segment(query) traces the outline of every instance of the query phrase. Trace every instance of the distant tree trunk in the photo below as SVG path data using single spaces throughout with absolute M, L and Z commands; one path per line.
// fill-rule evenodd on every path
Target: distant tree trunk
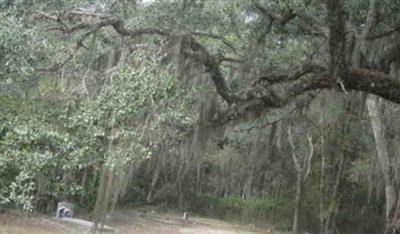
M 93 231 L 95 234 L 97 230 L 100 226 L 100 233 L 104 226 L 105 222 L 105 215 L 109 208 L 111 198 L 111 194 L 114 188 L 114 170 L 111 170 L 105 166 L 103 166 L 100 177 L 100 182 L 97 195 L 96 202 L 93 219 L 94 223 L 94 227 Z
M 87 179 L 88 169 L 86 166 L 83 170 L 84 170 L 82 178 L 80 183 L 81 187 L 85 189 Z M 84 200 L 84 196 L 83 192 L 80 196 L 80 203 L 83 204 Z
M 184 199 L 183 191 L 182 186 L 182 178 L 184 163 L 184 155 L 182 155 L 180 156 L 181 162 L 179 163 L 179 167 L 177 173 L 177 177 L 176 182 L 177 180 L 178 194 L 178 205 L 181 209 L 183 207 Z
M 293 221 L 293 226 L 292 231 L 295 233 L 299 233 L 299 214 L 301 209 L 302 203 L 303 184 L 303 175 L 302 177 L 303 172 L 301 171 L 297 171 L 296 188 L 295 203 L 295 207 Z
M 107 210 L 108 212 L 110 202 L 111 200 L 111 194 L 114 188 L 113 184 L 114 182 L 114 170 L 109 170 L 108 168 L 107 173 L 108 171 L 106 190 L 105 188 L 104 197 L 104 205 L 101 213 L 102 213 L 100 217 L 101 217 L 101 232 L 100 232 L 101 234 L 105 224 L 105 217 Z
M 94 227 L 93 232 L 96 233 L 99 223 L 101 226 L 101 231 L 104 224 L 104 219 L 106 211 L 109 207 L 111 191 L 113 190 L 113 183 L 114 173 L 113 169 L 108 168 L 103 161 L 101 165 L 101 171 L 99 184 L 96 201 L 93 218 L 94 223 Z M 114 149 L 114 143 L 112 139 L 109 139 L 106 145 L 106 158 Z M 110 125 L 114 127 L 114 121 L 115 116 L 113 111 Z M 111 136 L 113 133 L 113 128 L 111 128 L 107 134 L 107 136 Z
M 295 207 L 293 219 L 292 233 L 299 233 L 299 218 L 302 205 L 302 196 L 304 184 L 307 179 L 309 174 L 311 170 L 311 163 L 314 153 L 314 146 L 312 142 L 312 138 L 309 134 L 307 137 L 309 146 L 309 154 L 302 155 L 302 157 L 299 157 L 296 151 L 296 148 L 292 137 L 291 128 L 288 128 L 288 140 L 292 150 L 292 156 L 296 171 L 296 186 L 295 203 Z
M 374 179 L 373 176 L 373 172 L 371 171 L 368 176 L 368 189 L 367 204 L 370 205 L 371 203 L 372 194 L 373 188 L 373 183 Z
M 99 185 L 97 193 L 96 202 L 94 211 L 93 216 L 94 227 L 93 231 L 95 234 L 98 225 L 101 221 L 103 213 L 102 210 L 104 209 L 105 203 L 105 196 L 107 184 L 107 169 L 103 166 L 101 169 Z
M 230 194 L 231 186 L 231 175 L 230 171 L 232 170 L 231 167 L 232 163 L 232 159 L 229 157 L 227 162 L 224 162 L 223 169 L 223 195 L 225 198 Z
M 336 228 L 335 223 L 336 215 L 337 215 L 340 202 L 339 192 L 341 181 L 341 176 L 342 178 L 345 162 L 345 155 L 346 154 L 342 153 L 338 166 L 336 175 L 335 182 L 332 193 L 332 200 L 329 206 L 327 214 L 324 225 L 324 234 L 329 234 L 334 233 L 334 232 Z
M 397 196 L 393 179 L 391 176 L 390 158 L 388 152 L 388 147 L 385 138 L 385 133 L 383 121 L 381 118 L 382 114 L 382 104 L 379 98 L 376 96 L 368 95 L 366 103 L 371 122 L 375 142 L 377 157 L 381 172 L 383 176 L 383 180 L 385 189 L 386 210 L 385 217 L 385 233 L 389 233 L 391 228 L 394 226 L 397 219 L 395 210 L 397 201 Z M 367 42 L 366 38 L 376 24 L 377 9 L 379 1 L 371 0 L 369 4 L 369 8 L 365 25 L 362 33 L 358 35 L 359 39 L 353 52 L 353 65 L 356 69 L 360 67 L 362 54 L 367 48 Z M 391 74 L 396 77 L 398 70 L 397 63 L 391 63 Z M 369 203 L 371 191 L 369 186 L 368 197 L 368 201 Z M 380 197 L 380 185 L 377 190 L 377 196 Z
M 321 172 L 319 189 L 320 195 L 319 201 L 320 217 L 320 225 L 321 231 L 323 230 L 324 222 L 324 214 L 325 192 L 324 182 L 325 178 L 325 157 L 324 152 L 322 152 L 321 163 Z
M 197 195 L 200 195 L 201 193 L 201 178 L 202 164 L 202 160 L 200 159 L 197 160 L 196 177 L 196 191 Z M 198 157 L 200 157 L 199 155 Z
M 375 96 L 369 96 L 367 102 L 367 108 L 371 119 L 371 123 L 376 146 L 377 156 L 384 182 L 385 188 L 386 212 L 385 218 L 386 222 L 385 233 L 389 233 L 391 228 L 395 221 L 396 216 L 395 211 L 396 207 L 397 199 L 396 191 L 394 187 L 394 183 L 391 174 L 392 169 L 390 165 L 390 156 L 389 158 L 387 143 L 385 139 L 385 132 L 383 122 L 381 118 L 382 112 L 382 107 L 379 98 Z
M 36 204 L 36 210 L 38 210 L 40 212 L 48 212 L 48 208 L 51 202 L 50 200 L 49 202 L 49 197 L 47 193 L 49 185 L 49 180 L 41 173 L 39 173 L 37 181 L 38 186 L 37 187 L 36 197 L 38 198 Z
M 163 155 L 159 154 L 158 157 L 157 163 L 153 174 L 152 180 L 149 191 L 146 197 L 146 202 L 149 203 L 151 202 L 153 198 L 152 199 L 153 192 L 158 180 L 161 168 L 161 162 Z
M 248 145 L 248 154 L 247 154 L 249 158 L 248 167 L 247 172 L 248 170 L 247 177 L 244 182 L 243 187 L 242 195 L 242 199 L 250 199 L 251 195 L 251 190 L 253 179 L 254 168 L 253 164 L 255 160 L 254 161 L 255 155 L 254 150 L 252 150 L 252 148 L 256 148 L 251 145 Z
M 320 144 L 321 164 L 320 173 L 319 190 L 319 194 L 320 192 L 319 199 L 319 209 L 320 215 L 319 213 L 320 219 L 320 231 L 322 234 L 324 223 L 324 217 L 325 189 L 324 185 L 325 179 L 325 149 L 325 140 L 324 135 L 321 135 L 320 140 Z M 320 119 L 321 124 L 325 121 L 321 115 L 321 121 Z
M 244 199 L 250 199 L 251 197 L 251 190 L 253 177 L 252 172 L 247 178 L 244 183 L 242 197 Z

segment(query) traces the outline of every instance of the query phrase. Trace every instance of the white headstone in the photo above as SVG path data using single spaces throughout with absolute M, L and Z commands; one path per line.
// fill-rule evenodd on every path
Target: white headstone
M 56 218 L 71 217 L 73 217 L 74 212 L 74 205 L 72 203 L 64 202 L 59 202 L 57 206 L 56 214 Z

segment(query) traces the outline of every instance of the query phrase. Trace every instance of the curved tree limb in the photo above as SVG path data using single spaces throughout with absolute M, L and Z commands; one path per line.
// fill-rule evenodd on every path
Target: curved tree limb
M 392 34 L 400 32 L 400 25 L 395 26 L 393 29 L 392 29 L 385 32 L 378 33 L 370 35 L 367 38 L 367 40 L 374 40 L 383 38 L 389 36 L 393 35 Z
M 309 62 L 306 63 L 292 69 L 289 71 L 279 71 L 275 69 L 273 70 L 266 70 L 261 72 L 261 75 L 257 82 L 267 82 L 271 84 L 284 82 L 293 81 L 309 73 L 321 72 L 325 70 L 322 66 Z
M 203 36 L 216 39 L 219 40 L 228 47 L 234 52 L 236 52 L 236 49 L 234 45 L 225 38 L 223 36 L 211 33 L 199 31 L 194 31 L 189 34 L 196 36 Z
M 206 48 L 196 41 L 193 37 L 189 36 L 184 36 L 183 41 L 183 45 L 184 51 L 183 49 L 184 54 L 195 59 L 200 62 L 205 66 L 207 72 L 209 73 L 219 95 L 230 104 L 237 102 L 241 102 L 245 100 L 245 99 L 237 95 L 232 93 L 227 84 L 220 70 L 217 62 L 215 58 L 209 54 Z
M 260 13 L 271 21 L 275 21 L 282 25 L 282 26 L 287 24 L 288 23 L 297 16 L 295 14 L 292 9 L 288 9 L 287 11 L 280 14 L 276 14 L 270 11 L 265 7 L 260 4 L 257 0 L 252 0 L 252 2 L 255 7 Z
M 229 87 L 220 69 L 218 59 L 211 55 L 205 47 L 195 40 L 193 35 L 208 36 L 223 41 L 223 37 L 196 32 L 189 33 L 182 35 L 182 53 L 186 56 L 190 57 L 203 64 L 207 73 L 209 73 L 218 93 L 231 107 L 226 115 L 226 119 L 234 119 L 249 113 L 256 113 L 266 109 L 282 107 L 308 91 L 315 91 L 327 88 L 338 88 L 338 76 L 346 90 L 351 90 L 374 94 L 391 101 L 400 104 L 400 82 L 391 79 L 385 74 L 376 70 L 361 69 L 351 70 L 348 66 L 346 59 L 346 44 L 344 11 L 342 0 L 327 0 L 329 37 L 329 51 L 331 59 L 328 70 L 311 62 L 299 66 L 290 71 L 269 70 L 262 73 L 258 80 L 249 87 L 245 87 L 236 94 Z M 89 30 L 83 35 L 87 35 L 109 25 L 120 35 L 133 37 L 141 35 L 156 35 L 166 37 L 172 36 L 172 32 L 156 28 L 132 28 L 126 27 L 123 20 L 117 17 L 101 14 L 81 13 L 86 16 L 99 17 L 93 23 L 85 25 L 75 26 L 75 30 Z M 276 18 L 279 16 L 270 16 L 286 24 L 288 19 Z M 241 60 L 235 58 L 235 62 Z M 59 19 L 52 17 L 47 18 Z
M 243 118 L 254 113 L 258 113 L 269 108 L 279 108 L 284 106 L 309 91 L 324 89 L 332 89 L 339 88 L 335 78 L 327 73 L 318 73 L 313 75 L 307 75 L 293 81 L 285 83 L 284 85 L 260 86 L 260 85 L 248 91 L 251 95 L 245 102 L 237 103 L 223 118 L 222 122 L 229 121 L 234 119 Z M 400 81 L 394 80 L 384 73 L 373 70 L 365 69 L 356 69 L 347 73 L 347 76 L 341 76 L 343 84 L 348 91 L 359 91 L 379 96 L 389 101 L 400 104 Z
M 292 9 L 288 9 L 280 14 L 276 14 L 272 12 L 265 7 L 260 4 L 257 0 L 251 0 L 253 5 L 260 14 L 264 17 L 268 19 L 270 23 L 274 22 L 278 22 L 280 27 L 282 27 L 291 22 L 292 20 L 297 19 L 298 26 L 305 32 L 310 35 L 313 35 L 319 37 L 327 37 L 322 29 L 315 27 L 315 22 L 313 22 L 311 18 L 300 12 L 296 12 Z

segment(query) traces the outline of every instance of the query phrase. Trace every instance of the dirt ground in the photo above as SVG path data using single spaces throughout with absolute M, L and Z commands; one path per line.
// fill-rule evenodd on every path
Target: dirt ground
M 153 210 L 145 211 L 136 210 L 134 211 L 120 211 L 107 215 L 107 224 L 117 229 L 114 233 L 123 234 L 238 234 L 279 233 L 266 229 L 260 229 L 251 224 L 247 225 L 239 225 L 218 220 L 198 217 L 192 217 L 184 221 L 181 216 L 176 213 L 161 213 Z M 0 234 L 68 234 L 89 233 L 88 227 L 78 227 L 79 225 L 63 222 L 48 216 L 39 215 L 31 216 L 33 215 L 9 214 L 0 214 Z

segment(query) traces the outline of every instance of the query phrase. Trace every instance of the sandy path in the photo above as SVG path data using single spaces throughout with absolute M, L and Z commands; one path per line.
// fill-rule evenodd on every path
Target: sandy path
M 256 229 L 252 226 L 237 225 L 218 220 L 196 217 L 192 217 L 187 221 L 184 222 L 177 214 L 171 213 L 166 213 L 150 212 L 144 215 L 136 211 L 119 211 L 108 216 L 108 224 L 116 228 L 118 234 L 246 234 L 269 233 L 275 233 L 268 230 L 264 230 Z M 9 214 L 2 214 L 0 217 L 0 234 L 67 234 L 88 233 L 88 230 L 78 229 L 72 225 L 61 222 L 46 216 L 33 216 L 27 217 L 23 215 Z

